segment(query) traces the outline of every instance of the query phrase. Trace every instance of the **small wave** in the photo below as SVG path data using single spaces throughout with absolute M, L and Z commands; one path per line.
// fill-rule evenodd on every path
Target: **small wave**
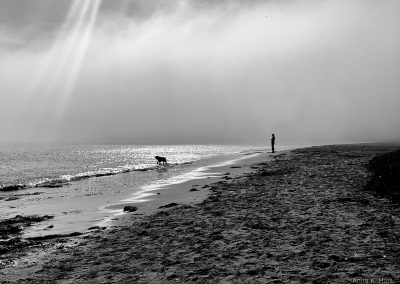
M 147 171 L 159 169 L 165 166 L 153 165 L 143 164 L 141 165 L 128 165 L 122 166 L 115 168 L 106 168 L 70 175 L 62 175 L 56 178 L 45 178 L 41 180 L 24 184 L 19 183 L 15 184 L 0 185 L 0 191 L 14 191 L 29 188 L 39 187 L 54 188 L 61 187 L 70 184 L 70 182 L 89 178 L 107 176 L 137 171 Z M 178 165 L 176 164 L 169 164 L 169 166 Z
M 114 168 L 106 168 L 93 171 L 89 171 L 81 173 L 74 175 L 65 175 L 61 176 L 61 179 L 65 180 L 66 182 L 75 181 L 79 180 L 93 177 L 97 177 L 113 175 L 121 173 L 125 173 L 135 171 L 144 171 L 153 170 L 158 168 L 158 166 L 150 165 L 127 165 L 122 167 Z

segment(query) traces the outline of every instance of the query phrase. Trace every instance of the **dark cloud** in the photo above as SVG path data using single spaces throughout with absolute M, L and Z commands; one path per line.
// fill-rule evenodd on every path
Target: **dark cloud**
M 6 41 L 3 35 L 2 43 L 7 46 L 16 48 L 43 40 L 43 38 L 54 36 L 65 21 L 71 6 L 74 0 L 11 0 L 0 0 L 0 26 L 3 33 L 7 33 L 9 38 L 13 37 L 16 40 Z M 225 8 L 229 6 L 234 6 L 242 8 L 248 7 L 258 3 L 264 3 L 267 1 L 255 0 L 240 1 L 236 0 L 150 0 L 145 1 L 141 0 L 102 0 L 99 12 L 98 22 L 104 21 L 108 21 L 111 16 L 115 22 L 116 18 L 139 22 L 146 21 L 156 15 L 172 13 L 184 5 L 190 6 L 199 13 L 207 13 L 211 10 Z M 118 24 L 126 24 L 124 21 Z
M 0 24 L 4 26 L 17 27 L 24 27 L 33 25 L 48 26 L 56 26 L 62 24 L 68 12 L 73 0 L 11 0 L 0 0 Z M 100 9 L 100 13 L 123 15 L 131 17 L 137 20 L 147 19 L 156 13 L 163 13 L 172 12 L 182 5 L 190 5 L 197 9 L 208 9 L 219 8 L 231 5 L 238 5 L 242 8 L 256 4 L 264 3 L 272 1 L 254 0 L 168 0 L 103 0 Z M 279 2 L 287 2 L 287 0 L 282 0 Z
M 13 1 L 5 0 L 0 0 L 0 23 L 2 26 L 19 27 L 24 27 L 32 25 L 59 25 L 63 22 L 67 12 L 73 0 L 54 1 L 50 0 L 11 0 Z

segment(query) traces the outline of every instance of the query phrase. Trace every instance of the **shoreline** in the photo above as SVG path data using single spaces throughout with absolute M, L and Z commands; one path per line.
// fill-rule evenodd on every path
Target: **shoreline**
M 13 248 L 22 251 L 11 257 L 17 260 L 26 251 L 31 255 L 23 258 L 25 263 L 37 262 L 36 254 L 46 257 L 40 248 L 34 253 L 28 251 L 41 245 L 58 246 L 58 242 L 79 243 L 77 239 L 72 237 L 85 238 L 95 231 L 109 230 L 114 227 L 122 226 L 132 218 L 139 219 L 157 212 L 161 206 L 177 203 L 184 204 L 193 204 L 201 202 L 209 195 L 207 184 L 219 181 L 225 181 L 252 170 L 251 165 L 259 160 L 264 160 L 268 154 L 265 150 L 250 150 L 239 153 L 212 157 L 204 160 L 201 167 L 180 176 L 174 176 L 158 184 L 153 182 L 139 191 L 129 194 L 131 198 L 115 200 L 113 204 L 106 204 L 100 207 L 99 211 L 107 212 L 104 216 L 109 216 L 95 222 L 92 226 L 76 227 L 73 222 L 78 220 L 71 220 L 71 227 L 60 231 L 60 220 L 49 213 L 48 207 L 44 207 L 36 214 L 14 214 L 12 218 L 0 220 L 0 227 L 2 222 L 6 224 L 15 221 L 16 225 L 9 228 L 24 228 L 22 234 L 16 231 L 12 238 L 7 241 L 0 240 L 0 269 L 9 266 L 11 262 L 7 260 L 4 256 L 12 253 Z M 136 206 L 135 212 L 123 212 L 124 206 Z M 24 264 L 16 270 L 24 269 Z M 118 176 L 112 176 L 113 179 L 118 179 Z M 240 161 L 242 166 L 236 166 Z M 76 185 L 83 181 L 76 181 Z M 35 197 L 35 193 L 30 193 Z
M 47 189 L 54 188 L 58 188 L 71 185 L 71 183 L 77 182 L 89 179 L 105 177 L 118 175 L 128 173 L 153 171 L 161 168 L 151 160 L 151 162 L 142 164 L 120 165 L 109 168 L 100 168 L 84 171 L 73 173 L 59 173 L 59 176 L 47 177 L 46 176 L 40 177 L 32 177 L 32 179 L 24 182 L 20 181 L 10 182 L 4 184 L 0 184 L 0 193 L 17 192 L 23 190 L 38 188 Z M 214 155 L 184 162 L 172 163 L 168 165 L 173 166 L 181 166 L 187 164 L 191 164 L 202 160 L 206 160 L 215 157 L 219 157 L 231 155 L 238 155 L 242 152 L 253 151 L 249 149 L 256 151 L 254 148 L 259 146 L 245 145 L 229 145 L 235 147 L 243 147 L 248 149 L 239 152 L 234 152 L 222 154 L 213 153 Z M 201 147 L 206 145 L 197 145 Z
M 71 247 L 60 242 L 52 244 L 57 247 L 40 262 L 22 267 L 9 267 L 0 271 L 6 282 L 48 283 L 56 281 L 61 283 L 83 282 L 188 283 L 289 283 L 351 283 L 358 279 L 384 279 L 388 284 L 400 279 L 400 264 L 398 260 L 400 241 L 400 209 L 385 199 L 363 189 L 369 178 L 365 165 L 372 157 L 390 150 L 389 146 L 369 145 L 331 145 L 292 150 L 286 153 L 276 153 L 270 162 L 259 161 L 250 173 L 235 176 L 231 179 L 214 182 L 206 189 L 211 194 L 197 204 L 179 204 L 139 218 L 126 214 L 119 226 L 104 230 L 98 229 L 89 234 L 70 240 L 76 244 Z
M 176 183 L 173 178 L 184 173 L 186 177 L 181 177 L 181 183 L 186 179 L 199 178 L 191 174 L 201 168 L 206 168 L 203 172 L 203 178 L 207 178 L 207 168 L 212 163 L 234 160 L 243 157 L 245 152 L 253 152 L 257 150 L 249 150 L 242 153 L 228 154 L 197 160 L 193 162 L 165 167 L 159 167 L 152 171 L 138 171 L 107 176 L 90 178 L 72 182 L 68 185 L 56 189 L 46 188 L 29 188 L 13 192 L 3 192 L 3 201 L 4 207 L 0 213 L 3 221 L 15 216 L 50 215 L 54 217 L 43 222 L 36 223 L 31 226 L 25 226 L 24 237 L 31 237 L 43 236 L 51 234 L 68 234 L 76 232 L 85 233 L 88 228 L 111 225 L 104 221 L 114 219 L 114 215 L 122 215 L 124 206 L 135 205 L 141 207 L 146 201 L 168 197 L 167 191 L 161 192 L 161 186 L 165 187 L 169 183 Z M 154 188 L 151 192 L 149 186 L 159 183 L 159 197 L 157 194 L 158 188 Z M 176 192 L 171 199 L 179 197 Z M 190 196 L 196 196 L 195 191 Z
M 146 187 L 139 193 L 144 195 L 136 197 L 136 192 L 131 199 L 122 200 L 123 202 L 111 206 L 112 208 L 121 209 L 126 206 L 133 206 L 137 208 L 133 214 L 129 212 L 120 212 L 108 219 L 115 222 L 116 227 L 130 219 L 132 215 L 139 218 L 157 213 L 162 206 L 172 206 L 169 204 L 186 205 L 195 205 L 205 200 L 210 194 L 210 184 L 219 183 L 229 184 L 230 180 L 243 176 L 250 173 L 255 170 L 253 166 L 258 163 L 271 161 L 274 154 L 264 151 L 248 151 L 248 153 L 243 153 L 237 154 L 235 159 L 223 160 L 219 159 L 215 162 L 191 172 L 188 176 L 182 178 L 179 176 L 158 185 L 154 184 Z M 288 151 L 284 150 L 276 153 L 285 153 Z M 152 200 L 146 199 L 152 197 Z

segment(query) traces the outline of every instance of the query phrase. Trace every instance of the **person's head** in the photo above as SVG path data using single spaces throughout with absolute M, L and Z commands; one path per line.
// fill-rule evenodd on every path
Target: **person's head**
M 274 137 L 274 134 L 271 135 Z

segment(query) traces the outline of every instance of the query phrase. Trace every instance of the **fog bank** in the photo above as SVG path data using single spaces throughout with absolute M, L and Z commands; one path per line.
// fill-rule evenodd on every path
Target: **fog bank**
M 130 0 L 108 1 L 92 0 L 51 2 L 19 0 L 15 1 L 0 1 L 0 110 L 0 142 L 131 143 L 139 144 L 190 143 L 264 143 L 271 133 L 276 133 L 278 144 L 339 143 L 366 141 L 386 141 L 400 138 L 399 115 L 400 34 L 399 1 L 345 0 L 305 1 L 142 1 Z

